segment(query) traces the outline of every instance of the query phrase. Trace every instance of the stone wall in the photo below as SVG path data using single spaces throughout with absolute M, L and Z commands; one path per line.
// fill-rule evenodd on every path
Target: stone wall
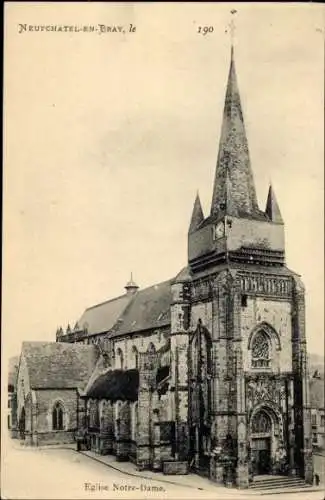
M 119 348 L 123 354 L 123 369 L 128 369 L 135 368 L 133 348 L 136 348 L 137 352 L 146 352 L 151 344 L 153 344 L 156 351 L 162 347 L 166 342 L 166 334 L 162 330 L 158 330 L 148 335 L 140 334 L 136 334 L 132 335 L 132 338 L 123 338 L 114 340 L 114 350 L 116 362 L 117 363 L 116 354 Z M 116 367 L 120 368 L 120 366 L 116 365 Z
M 281 224 L 275 224 L 268 222 L 258 221 L 240 218 L 231 217 L 231 227 L 227 224 L 227 247 L 229 251 L 240 249 L 242 247 L 259 248 L 263 247 L 268 250 L 283 251 L 284 249 L 284 226 Z
M 117 460 L 121 461 L 128 460 L 129 455 L 130 451 L 130 443 L 131 439 L 130 430 L 130 407 L 129 402 L 125 401 L 126 402 L 121 402 L 118 419 L 116 423 L 118 430 L 116 434 L 116 456 Z
M 30 388 L 29 379 L 26 361 L 24 356 L 22 353 L 20 360 L 19 369 L 17 379 L 17 418 L 19 419 L 22 409 L 25 404 L 25 399 L 29 392 L 30 392 Z
M 240 319 L 241 317 L 241 331 L 243 342 L 243 363 L 245 372 L 251 370 L 250 355 L 250 351 L 248 345 L 251 333 L 256 327 L 264 322 L 270 325 L 277 333 L 280 339 L 281 346 L 281 350 L 278 350 L 272 341 L 273 348 L 271 370 L 275 372 L 292 372 L 292 321 L 291 317 L 292 311 L 292 307 L 289 301 L 279 300 L 275 300 L 259 297 L 247 297 L 247 307 L 241 307 Z
M 37 433 L 37 445 L 40 446 L 44 445 L 61 444 L 69 444 L 74 443 L 74 438 L 75 432 L 73 431 L 57 431 L 53 432 L 47 432 Z
M 37 411 L 36 429 L 38 434 L 38 440 L 39 442 L 43 441 L 49 444 L 68 442 L 72 441 L 74 432 L 77 428 L 78 418 L 77 412 L 78 408 L 78 398 L 76 390 L 71 389 L 63 390 L 52 390 L 40 390 L 36 391 Z M 63 424 L 64 430 L 53 430 L 52 419 L 52 411 L 54 406 L 57 402 L 61 403 L 64 409 L 63 420 Z
M 191 312 L 191 331 L 195 330 L 199 319 L 201 319 L 203 325 L 207 328 L 211 334 L 213 329 L 212 322 L 212 302 L 199 302 L 192 305 Z

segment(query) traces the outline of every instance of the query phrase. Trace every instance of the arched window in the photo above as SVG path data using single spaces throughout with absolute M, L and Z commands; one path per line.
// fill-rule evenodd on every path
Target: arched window
M 115 360 L 116 369 L 124 369 L 124 358 L 122 350 L 119 347 L 116 352 L 116 362 Z
M 89 403 L 89 427 L 92 428 L 96 429 L 99 427 L 100 423 L 100 419 L 99 404 L 97 400 L 90 400 Z
M 265 412 L 266 411 L 261 410 L 253 417 L 252 424 L 252 433 L 270 433 L 272 425 L 270 416 Z
M 191 364 L 192 362 L 191 371 L 193 376 L 196 377 L 199 375 L 200 370 L 202 379 L 205 379 L 207 375 L 211 373 L 212 363 L 211 354 L 211 350 L 212 344 L 210 335 L 207 329 L 200 327 L 195 332 L 191 342 Z
M 151 354 L 154 354 L 156 351 L 154 344 L 151 342 L 148 347 L 147 352 Z
M 132 348 L 131 355 L 130 364 L 129 368 L 134 368 L 138 369 L 138 351 L 136 347 L 134 345 Z
M 270 340 L 268 336 L 265 332 L 261 330 L 256 333 L 253 339 L 252 346 L 252 367 L 257 368 L 270 367 Z
M 58 401 L 54 406 L 52 412 L 52 426 L 53 430 L 63 430 L 63 422 L 64 410 L 62 404 Z
M 198 340 L 196 336 L 193 340 L 191 347 L 191 372 L 193 377 L 196 377 L 197 375 L 198 361 Z

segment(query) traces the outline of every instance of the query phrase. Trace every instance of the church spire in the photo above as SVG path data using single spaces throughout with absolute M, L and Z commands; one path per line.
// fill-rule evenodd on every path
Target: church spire
M 283 220 L 274 191 L 272 185 L 273 184 L 270 184 L 267 199 L 265 212 L 271 221 L 276 223 L 283 224 Z
M 211 209 L 211 216 L 217 216 L 226 214 L 236 216 L 262 217 L 258 206 L 254 182 L 250 162 L 248 146 L 236 74 L 234 54 L 234 48 L 232 43 L 231 48 L 231 58 L 226 93 L 221 133 L 214 185 Z M 231 205 L 229 202 L 226 198 L 231 198 Z
M 199 195 L 198 191 L 197 193 L 193 209 L 192 214 L 189 230 L 189 233 L 194 232 L 204 220 L 204 216 L 203 212 Z

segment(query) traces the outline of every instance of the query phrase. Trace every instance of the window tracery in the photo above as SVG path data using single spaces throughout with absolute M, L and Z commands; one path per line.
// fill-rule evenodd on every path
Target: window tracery
M 263 331 L 258 331 L 255 335 L 253 339 L 252 346 L 252 367 L 257 368 L 270 367 L 270 341 L 268 335 Z
M 264 411 L 260 411 L 253 417 L 252 426 L 252 432 L 255 433 L 267 433 L 271 432 L 271 426 L 272 428 L 271 420 L 270 416 Z

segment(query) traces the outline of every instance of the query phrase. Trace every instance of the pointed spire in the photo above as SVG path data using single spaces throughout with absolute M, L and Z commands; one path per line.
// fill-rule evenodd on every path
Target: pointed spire
M 197 192 L 193 209 L 192 214 L 189 230 L 189 234 L 195 231 L 203 221 L 204 220 L 204 216 L 203 212 L 199 195 L 199 193 Z
M 283 224 L 283 220 L 282 217 L 276 197 L 273 189 L 272 184 L 270 184 L 267 199 L 265 212 L 266 214 L 272 222 Z
M 211 215 L 217 216 L 225 214 L 237 216 L 245 216 L 245 215 L 261 217 L 258 206 L 254 182 L 250 162 L 248 146 L 236 74 L 234 54 L 234 48 L 232 43 L 230 66 L 227 85 L 219 149 L 215 177 L 211 210 Z M 230 197 L 232 204 L 227 203 L 227 197 Z

